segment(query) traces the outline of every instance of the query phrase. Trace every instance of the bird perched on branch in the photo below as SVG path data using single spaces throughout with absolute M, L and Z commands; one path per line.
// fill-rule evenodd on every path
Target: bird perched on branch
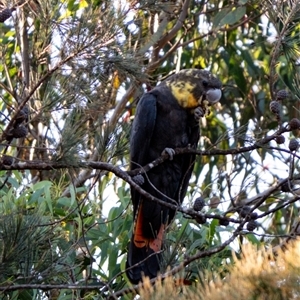
M 221 82 L 208 71 L 196 69 L 187 69 L 170 76 L 151 91 L 143 95 L 138 104 L 131 132 L 130 147 L 131 170 L 142 167 L 156 159 L 163 153 L 170 155 L 168 160 L 144 174 L 134 178 L 146 192 L 168 203 L 181 204 L 186 193 L 194 165 L 195 154 L 175 155 L 174 149 L 186 147 L 196 148 L 199 137 L 199 118 L 209 113 L 209 106 L 219 101 L 221 97 Z M 160 263 L 163 237 L 166 227 L 174 217 L 175 211 L 164 206 L 157 202 L 149 200 L 144 197 L 133 188 L 131 188 L 131 193 L 134 215 L 134 224 L 133 233 L 129 248 L 126 267 L 129 280 L 133 283 L 137 283 L 142 280 L 143 275 L 152 278 L 156 277 L 160 269 Z

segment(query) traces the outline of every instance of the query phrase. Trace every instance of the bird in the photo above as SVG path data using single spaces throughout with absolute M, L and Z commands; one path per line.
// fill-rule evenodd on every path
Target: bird
M 198 144 L 200 133 L 199 119 L 209 114 L 210 106 L 218 102 L 222 96 L 221 81 L 209 71 L 202 69 L 183 69 L 162 81 L 154 88 L 142 96 L 137 105 L 136 111 L 132 125 L 130 137 L 130 170 L 138 169 L 152 162 L 163 154 L 169 155 L 169 159 L 147 172 L 136 175 L 133 179 L 143 189 L 151 195 L 169 203 L 180 205 L 185 197 L 195 161 L 195 154 L 174 155 L 174 149 L 188 147 L 196 149 Z M 168 225 L 175 216 L 175 211 L 154 201 L 148 200 L 131 186 L 131 198 L 133 206 L 133 231 L 128 249 L 126 265 L 126 274 L 132 284 L 138 284 L 144 277 L 154 278 L 159 275 L 163 248 L 163 237 Z

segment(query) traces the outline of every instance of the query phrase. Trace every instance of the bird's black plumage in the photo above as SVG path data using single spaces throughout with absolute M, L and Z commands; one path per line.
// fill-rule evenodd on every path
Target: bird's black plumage
M 199 138 L 199 121 L 194 112 L 199 106 L 204 113 L 210 101 L 205 98 L 213 99 L 212 95 L 208 95 L 208 91 L 218 90 L 216 98 L 220 99 L 220 82 L 207 71 L 191 69 L 174 75 L 143 96 L 139 101 L 131 133 L 130 148 L 131 170 L 142 167 L 159 157 L 166 148 L 180 148 L 187 147 L 196 148 Z M 164 230 L 168 223 L 173 219 L 175 211 L 168 208 L 156 202 L 145 199 L 136 190 L 132 189 L 131 194 L 134 211 L 135 222 L 127 260 L 127 274 L 131 282 L 136 283 L 140 281 L 143 275 L 152 278 L 156 276 L 159 271 L 160 252 Z M 177 155 L 171 160 L 167 160 L 162 164 L 152 169 L 144 175 L 144 182 L 141 187 L 150 194 L 162 200 L 175 204 L 181 204 L 186 193 L 194 165 L 195 155 L 190 154 L 186 155 Z

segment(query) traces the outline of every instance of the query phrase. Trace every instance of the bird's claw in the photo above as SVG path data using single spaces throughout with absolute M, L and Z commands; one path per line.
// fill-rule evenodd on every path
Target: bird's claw
M 196 121 L 197 121 L 201 120 L 199 119 L 205 116 L 205 112 L 202 107 L 197 107 L 194 111 L 194 116 Z
M 140 185 L 144 184 L 145 181 L 143 176 L 140 174 L 133 176 L 132 179 L 137 185 L 142 186 Z
M 169 155 L 169 159 L 172 160 L 173 160 L 173 158 L 175 154 L 175 150 L 171 148 L 165 148 L 162 153 L 162 155 L 166 154 Z

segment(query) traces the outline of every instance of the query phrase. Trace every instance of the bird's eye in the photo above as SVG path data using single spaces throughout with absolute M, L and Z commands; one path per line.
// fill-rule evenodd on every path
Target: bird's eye
M 208 85 L 208 81 L 204 80 L 203 79 L 202 83 L 204 87 L 207 87 Z

